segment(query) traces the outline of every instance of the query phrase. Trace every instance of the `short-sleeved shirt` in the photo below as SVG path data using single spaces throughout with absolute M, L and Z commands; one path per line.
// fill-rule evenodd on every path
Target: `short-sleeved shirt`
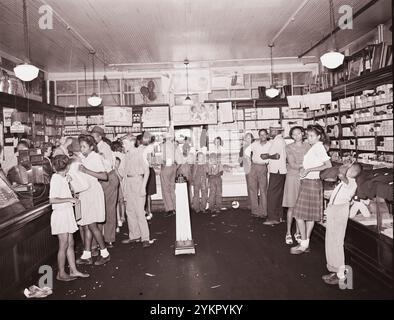
M 106 172 L 106 170 L 104 164 L 104 160 L 103 156 L 93 151 L 91 152 L 90 152 L 88 156 L 82 159 L 82 164 L 88 169 L 95 172 Z M 98 179 L 90 175 L 85 176 L 89 179 L 98 181 Z
M 308 151 L 304 156 L 303 163 L 303 168 L 305 169 L 309 169 L 321 166 L 327 161 L 331 159 L 329 157 L 325 148 L 323 145 L 323 143 L 319 141 L 313 145 L 311 147 Z M 303 179 L 318 179 L 320 178 L 319 173 L 318 171 L 313 171 L 308 173 L 306 177 L 300 178 Z
M 304 156 L 310 148 L 310 147 L 309 143 L 305 142 L 300 146 L 296 145 L 298 144 L 292 143 L 286 146 L 286 155 L 288 160 L 291 156 L 293 158 L 297 166 L 302 166 L 303 162 Z M 287 173 L 290 174 L 295 175 L 299 175 L 299 169 L 295 169 L 288 166 L 287 169 Z
M 329 204 L 335 204 L 333 205 L 344 204 L 349 204 L 357 189 L 357 185 L 356 180 L 352 178 L 348 178 L 348 185 L 343 182 L 339 183 L 335 188 L 332 193 L 330 197 Z
M 268 154 L 271 147 L 271 141 L 267 141 L 263 146 L 259 140 L 258 140 L 254 142 L 249 146 L 248 146 L 244 152 L 248 157 L 251 157 L 252 161 L 252 163 L 259 164 L 269 164 L 269 159 L 265 160 L 261 159 L 261 155 L 264 154 Z
M 134 148 L 128 151 L 126 155 L 125 164 L 125 169 L 126 175 L 130 176 L 143 175 L 145 172 L 146 168 L 150 168 L 147 162 L 144 158 L 144 147 L 142 146 L 137 147 L 139 148 Z
M 72 198 L 72 196 L 67 179 L 64 177 L 56 173 L 54 173 L 51 178 L 50 183 L 49 199 L 58 198 Z M 72 210 L 73 206 L 71 202 L 66 203 L 52 204 L 52 210 L 56 211 L 59 210 L 67 210 L 71 208 Z
M 101 140 L 97 145 L 98 151 L 103 157 L 104 159 L 105 172 L 111 172 L 114 168 L 114 156 L 110 146 L 105 142 Z
M 279 154 L 279 159 L 269 159 L 269 172 L 272 173 L 276 173 L 285 174 L 287 173 L 286 164 L 286 143 L 281 134 L 278 134 L 272 141 L 271 146 L 269 150 L 269 155 Z

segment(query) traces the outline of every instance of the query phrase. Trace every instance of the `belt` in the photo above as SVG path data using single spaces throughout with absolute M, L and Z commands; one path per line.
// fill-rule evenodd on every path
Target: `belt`
M 138 177 L 142 177 L 145 175 L 141 174 L 131 175 L 127 174 L 127 178 Z
M 252 163 L 252 165 L 265 166 L 269 165 L 267 164 L 269 163 Z

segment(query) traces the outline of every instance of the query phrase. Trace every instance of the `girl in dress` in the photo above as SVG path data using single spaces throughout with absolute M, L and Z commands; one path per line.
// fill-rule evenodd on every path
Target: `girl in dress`
M 299 245 L 291 248 L 291 254 L 301 254 L 309 251 L 309 241 L 314 225 L 315 221 L 321 221 L 323 210 L 323 189 L 319 174 L 322 170 L 332 167 L 331 162 L 323 143 L 326 139 L 326 135 L 323 128 L 319 125 L 309 125 L 307 128 L 307 135 L 308 141 L 311 147 L 304 156 L 303 161 L 303 166 L 300 170 L 300 175 L 301 181 L 299 194 L 294 208 L 293 215 L 297 222 L 301 235 L 301 240 Z
M 59 248 L 57 257 L 58 267 L 58 272 L 56 279 L 60 281 L 69 281 L 74 280 L 79 277 L 84 278 L 89 277 L 89 274 L 82 273 L 77 270 L 75 259 L 73 233 L 78 230 L 74 215 L 73 205 L 78 204 L 80 200 L 72 197 L 67 178 L 67 173 L 69 169 L 69 158 L 65 155 L 57 155 L 53 161 L 53 166 L 56 172 L 51 176 L 50 187 L 49 201 L 52 205 L 53 211 L 51 217 L 51 233 L 58 236 L 59 244 Z M 67 257 L 70 268 L 70 274 L 67 274 L 65 270 L 65 263 Z
M 294 141 L 294 142 L 286 146 L 287 166 L 287 171 L 284 189 L 283 202 L 282 206 L 288 208 L 287 215 L 287 231 L 285 240 L 286 244 L 293 244 L 293 238 L 292 240 L 291 230 L 293 218 L 293 210 L 296 203 L 299 192 L 301 182 L 300 181 L 300 171 L 302 167 L 304 156 L 311 146 L 306 142 L 304 142 L 304 136 L 305 132 L 304 127 L 296 126 L 291 128 L 289 135 Z M 294 235 L 295 239 L 298 243 L 301 241 L 301 236 L 297 223 L 297 230 Z
M 77 264 L 93 264 L 91 252 L 92 238 L 94 237 L 100 248 L 100 257 L 95 261 L 94 265 L 102 265 L 106 263 L 110 260 L 110 256 L 104 241 L 103 235 L 97 224 L 105 222 L 105 203 L 103 190 L 98 180 L 108 180 L 108 175 L 105 170 L 103 157 L 97 153 L 97 147 L 94 138 L 89 135 L 83 135 L 78 138 L 82 155 L 84 156 L 82 163 L 78 169 L 83 173 L 85 173 L 90 185 L 89 189 L 80 193 L 79 198 L 81 202 L 81 212 L 82 218 L 77 223 L 83 226 L 84 236 L 84 251 L 81 257 L 77 260 Z

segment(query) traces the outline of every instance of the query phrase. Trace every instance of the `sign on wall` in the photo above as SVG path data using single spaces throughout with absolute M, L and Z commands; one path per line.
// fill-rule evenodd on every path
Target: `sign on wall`
M 172 109 L 172 119 L 175 126 L 184 125 L 194 125 L 213 124 L 217 124 L 218 119 L 217 114 L 217 110 L 216 103 L 200 103 L 202 104 L 188 106 L 190 105 L 174 106 Z
M 143 127 L 168 127 L 169 125 L 169 111 L 168 107 L 144 107 L 143 109 L 143 113 L 142 117 Z
M 110 107 L 105 106 L 104 109 L 104 124 L 107 126 L 132 126 L 133 121 L 133 117 L 132 108 L 130 107 L 122 107 L 118 106 Z

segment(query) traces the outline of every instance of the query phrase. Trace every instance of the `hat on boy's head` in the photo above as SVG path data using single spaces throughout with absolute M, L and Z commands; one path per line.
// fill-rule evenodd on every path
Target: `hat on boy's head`
M 96 133 L 103 137 L 105 136 L 105 132 L 103 128 L 99 126 L 95 126 L 92 130 L 91 133 Z

